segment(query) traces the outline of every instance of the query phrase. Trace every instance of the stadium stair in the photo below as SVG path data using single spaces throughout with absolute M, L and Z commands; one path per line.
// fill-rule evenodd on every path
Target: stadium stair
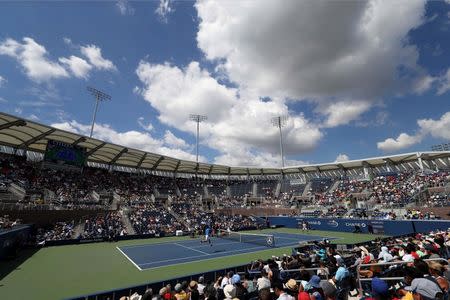
M 281 187 L 282 185 L 281 181 L 278 181 L 275 189 L 274 195 L 275 197 L 279 197 L 281 191 Z
M 302 196 L 306 197 L 307 196 L 309 191 L 310 191 L 312 184 L 312 183 L 310 180 L 305 187 L 303 191 Z
M 72 234 L 72 238 L 76 239 L 78 237 L 84 232 L 84 222 L 81 222 L 75 226 L 73 236 Z
M 129 215 L 128 208 L 124 208 L 121 215 L 122 221 L 125 226 L 126 229 L 128 234 L 131 235 L 132 235 L 136 234 L 135 230 L 130 221 L 128 215 Z
M 331 193 L 335 191 L 339 186 L 341 182 L 340 180 L 336 180 L 333 184 L 328 191 L 328 193 Z

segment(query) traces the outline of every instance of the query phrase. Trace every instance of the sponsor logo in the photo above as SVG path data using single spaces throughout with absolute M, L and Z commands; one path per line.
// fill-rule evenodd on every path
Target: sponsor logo
M 366 227 L 366 223 L 356 222 L 347 222 L 346 221 L 345 226 L 350 227 L 358 226 L 363 228 Z
M 267 237 L 266 241 L 267 245 L 272 246 L 274 241 L 273 242 L 273 237 L 269 236 L 270 237 Z
M 332 227 L 338 227 L 339 225 L 339 223 L 337 221 L 333 220 L 330 221 L 326 224 Z
M 311 221 L 306 221 L 310 224 L 315 225 L 321 225 L 321 221 L 317 220 L 313 220 Z

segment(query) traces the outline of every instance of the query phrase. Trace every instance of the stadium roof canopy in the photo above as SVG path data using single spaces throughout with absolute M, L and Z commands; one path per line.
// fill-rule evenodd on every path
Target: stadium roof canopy
M 87 162 L 143 169 L 155 171 L 198 174 L 207 175 L 277 175 L 281 173 L 287 174 L 321 172 L 337 170 L 348 170 L 365 167 L 375 167 L 385 165 L 389 163 L 393 165 L 416 161 L 420 155 L 421 159 L 438 161 L 446 168 L 450 168 L 450 151 L 445 151 L 412 153 L 350 161 L 288 167 L 283 169 L 275 168 L 235 167 L 214 164 L 198 163 L 179 159 L 122 146 L 69 132 L 0 112 L 0 145 L 12 147 L 18 149 L 43 153 L 45 152 L 48 140 L 60 141 L 68 144 L 81 146 L 87 149 Z

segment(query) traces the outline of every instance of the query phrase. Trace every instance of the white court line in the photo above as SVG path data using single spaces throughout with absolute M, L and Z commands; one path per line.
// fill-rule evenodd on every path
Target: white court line
M 142 269 L 129 257 L 118 247 L 116 247 L 132 264 L 137 268 L 138 268 L 139 271 L 142 271 Z
M 163 260 L 157 261 L 149 263 L 145 263 L 139 265 L 141 266 L 150 265 L 159 263 L 164 262 L 173 262 L 181 260 L 189 259 L 194 258 L 204 257 L 204 255 L 200 255 L 196 256 L 191 256 L 182 258 Z M 266 248 L 268 247 L 263 246 L 259 246 L 257 247 L 247 248 L 238 250 L 226 251 L 221 253 L 227 254 L 231 254 L 248 251 L 249 250 L 253 250 L 257 249 L 266 250 L 264 249 L 270 250 Z M 224 258 L 222 257 L 232 256 L 230 255 L 221 255 L 223 256 L 219 256 L 202 260 L 198 260 L 201 261 L 215 259 Z M 185 263 L 198 262 L 196 261 L 187 261 L 189 262 L 184 262 L 183 264 Z M 157 266 L 160 267 L 171 266 L 169 265 L 166 265 L 162 266 Z M 209 254 L 212 255 L 214 254 Z M 147 270 L 149 269 L 144 269 Z
M 186 246 L 183 245 L 178 243 L 172 243 L 174 244 L 181 247 L 194 251 L 201 253 L 205 255 L 210 255 L 209 253 L 193 248 Z
M 127 249 L 143 247 L 146 247 L 156 245 L 167 245 L 176 243 L 178 242 L 173 241 L 166 241 L 168 242 L 152 243 L 138 245 L 122 246 L 122 248 Z M 213 246 L 216 245 L 225 245 L 241 243 L 242 242 L 236 241 L 224 243 L 221 243 L 217 240 L 212 240 Z M 200 245 L 196 246 L 192 246 L 191 248 L 198 248 L 205 247 L 205 245 Z M 189 241 L 193 241 L 194 240 L 190 240 L 186 239 L 188 240 L 184 240 L 178 241 L 179 242 Z

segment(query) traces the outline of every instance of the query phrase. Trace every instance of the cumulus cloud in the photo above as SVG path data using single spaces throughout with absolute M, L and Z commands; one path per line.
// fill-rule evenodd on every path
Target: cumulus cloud
M 115 66 L 111 60 L 106 59 L 102 56 L 102 52 L 101 48 L 95 45 L 88 45 L 86 46 L 81 46 L 81 53 L 89 60 L 90 64 L 94 66 L 96 68 L 102 70 L 117 70 L 116 66 Z
M 156 8 L 155 12 L 162 22 L 167 23 L 168 21 L 168 16 L 173 12 L 172 1 L 170 0 L 160 0 L 159 3 L 158 7 Z
M 63 66 L 57 62 L 53 61 L 48 58 L 48 53 L 44 46 L 40 45 L 31 38 L 27 37 L 23 38 L 22 43 L 10 38 L 0 43 L 0 55 L 6 55 L 16 59 L 18 63 L 22 66 L 27 76 L 31 79 L 37 82 L 47 81 L 51 79 L 69 77 L 69 74 Z
M 5 78 L 0 75 L 0 87 L 2 87 L 7 81 Z
M 85 80 L 88 76 L 89 72 L 92 68 L 92 66 L 87 62 L 83 59 L 72 55 L 68 58 L 63 57 L 59 58 L 59 62 L 66 66 L 73 74 L 75 76 L 79 78 L 84 78 Z
M 396 138 L 389 138 L 381 142 L 377 142 L 377 148 L 383 151 L 388 152 L 392 152 L 396 151 L 413 146 L 414 145 L 422 140 L 422 136 L 420 135 L 410 135 L 406 133 L 402 133 Z
M 442 138 L 440 139 L 450 140 L 450 112 L 446 112 L 446 113 L 442 115 L 440 119 L 436 120 L 430 119 L 422 119 L 417 121 L 418 124 L 422 132 L 427 133 L 436 138 Z
M 347 124 L 352 121 L 357 119 L 361 114 L 369 110 L 371 106 L 371 103 L 367 101 L 340 101 L 327 105 L 323 105 L 323 108 L 319 106 L 319 110 L 325 115 L 327 116 L 324 126 L 327 127 L 334 127 Z
M 349 156 L 345 154 L 338 154 L 337 158 L 336 156 L 335 162 L 342 162 L 349 161 Z
M 410 135 L 406 133 L 402 133 L 395 139 L 389 138 L 384 141 L 377 143 L 377 147 L 381 150 L 389 152 L 400 150 L 409 147 L 422 141 L 422 140 L 426 135 L 430 135 L 435 138 L 442 139 L 446 140 L 446 141 L 450 140 L 450 112 L 445 112 L 438 120 L 430 119 L 419 119 L 417 122 L 419 128 L 418 133 L 414 135 Z
M 94 130 L 94 137 L 102 140 L 128 147 L 142 150 L 174 157 L 180 159 L 191 160 L 195 160 L 195 155 L 187 151 L 174 147 L 171 145 L 166 144 L 164 140 L 157 139 L 153 137 L 147 132 L 142 132 L 133 130 L 122 132 L 117 131 L 107 124 L 97 124 L 96 122 Z M 90 125 L 80 123 L 74 120 L 67 121 L 51 124 L 51 126 L 64 130 L 84 135 L 89 135 L 90 131 Z M 199 157 L 199 160 L 206 161 L 205 157 Z
M 192 134 L 196 133 L 196 124 L 188 119 L 188 115 L 194 113 L 208 116 L 208 120 L 202 123 L 200 131 L 201 143 L 219 151 L 220 155 L 214 159 L 216 163 L 223 163 L 229 159 L 229 164 L 240 165 L 266 165 L 270 164 L 279 166 L 278 151 L 278 130 L 270 124 L 270 119 L 277 115 L 289 115 L 288 106 L 281 101 L 270 100 L 266 101 L 261 100 L 256 94 L 246 91 L 228 87 L 220 83 L 209 73 L 201 68 L 197 62 L 192 62 L 183 69 L 167 64 L 153 64 L 141 60 L 136 72 L 144 87 L 137 89 L 143 96 L 159 113 L 159 119 L 162 123 Z M 285 144 L 285 154 L 300 154 L 313 149 L 322 137 L 322 132 L 301 114 L 290 116 L 283 133 L 286 139 L 290 142 Z
M 255 89 L 259 96 L 287 97 L 291 99 L 307 99 L 322 103 L 350 101 L 356 107 L 345 114 L 351 119 L 368 110 L 372 104 L 387 94 L 394 94 L 412 92 L 422 92 L 430 87 L 431 79 L 417 63 L 419 54 L 417 48 L 408 41 L 408 32 L 424 23 L 425 4 L 424 0 L 398 1 L 391 5 L 381 1 L 348 1 L 344 3 L 329 1 L 300 1 L 290 0 L 281 2 L 268 0 L 254 1 L 220 1 L 200 0 L 195 4 L 200 21 L 197 37 L 198 46 L 204 53 L 207 59 L 220 64 L 219 68 L 233 82 L 241 87 Z M 335 126 L 348 123 L 348 119 L 333 115 L 326 109 L 322 112 L 330 117 L 327 126 Z M 320 105 L 318 111 L 321 112 L 327 105 Z
M 185 149 L 190 147 L 190 145 L 184 140 L 174 135 L 170 130 L 166 130 L 165 132 L 164 139 L 165 144 L 172 146 L 175 148 Z
M 9 38 L 0 43 L 0 55 L 5 55 L 14 58 L 23 68 L 27 76 L 32 80 L 39 83 L 44 82 L 49 82 L 53 79 L 66 78 L 73 76 L 86 79 L 89 75 L 89 72 L 94 68 L 101 70 L 117 70 L 112 62 L 102 57 L 101 50 L 98 46 L 90 45 L 80 47 L 82 54 L 88 58 L 89 63 L 84 59 L 74 55 L 68 57 L 60 57 L 57 61 L 50 60 L 48 52 L 45 47 L 29 37 L 23 37 L 22 42 Z M 73 45 L 71 39 L 64 36 L 63 41 L 68 45 Z

